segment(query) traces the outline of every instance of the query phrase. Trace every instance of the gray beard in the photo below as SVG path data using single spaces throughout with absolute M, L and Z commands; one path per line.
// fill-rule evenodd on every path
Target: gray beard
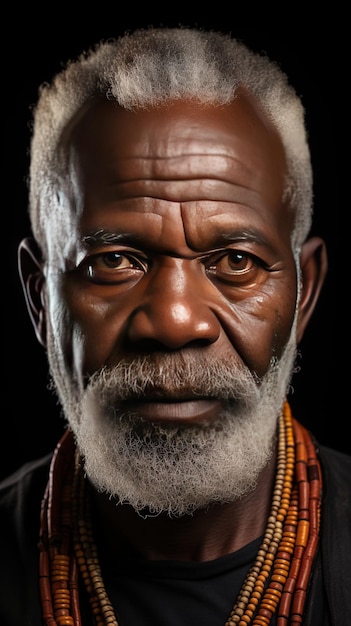
M 127 503 L 142 515 L 157 515 L 163 512 L 175 517 L 190 514 L 213 503 L 231 502 L 242 498 L 255 488 L 259 474 L 271 459 L 276 436 L 278 419 L 290 384 L 296 353 L 294 328 L 280 361 L 273 360 L 267 374 L 260 380 L 245 367 L 239 367 L 235 359 L 222 359 L 218 362 L 207 363 L 203 357 L 195 359 L 189 356 L 190 352 L 140 357 L 130 361 L 122 361 L 112 369 L 105 368 L 92 376 L 85 390 L 78 390 L 69 372 L 59 372 L 52 344 L 49 354 L 55 381 L 53 385 L 59 395 L 66 418 L 73 432 L 84 462 L 84 468 L 90 480 L 98 490 L 111 496 L 119 503 Z M 202 396 L 225 399 L 225 408 L 215 421 L 202 425 L 190 424 L 185 426 L 151 423 L 134 413 L 123 412 L 118 408 L 121 400 L 154 395 L 155 391 L 175 397 L 190 391 Z

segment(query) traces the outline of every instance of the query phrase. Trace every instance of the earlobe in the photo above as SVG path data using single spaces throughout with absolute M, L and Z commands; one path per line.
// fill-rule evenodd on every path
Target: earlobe
M 45 279 L 42 270 L 41 255 L 38 246 L 33 238 L 28 237 L 21 241 L 18 248 L 18 265 L 21 282 L 24 293 L 28 311 L 38 340 L 45 348 L 46 345 L 45 299 L 45 291 L 44 293 Z
M 301 277 L 301 293 L 299 307 L 299 311 L 297 333 L 297 341 L 300 342 L 317 303 L 325 279 L 328 264 L 326 246 L 324 241 L 318 237 L 310 237 L 303 246 L 300 257 Z

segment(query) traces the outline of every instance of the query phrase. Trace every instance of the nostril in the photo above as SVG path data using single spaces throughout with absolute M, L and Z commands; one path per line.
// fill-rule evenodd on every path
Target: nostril
M 171 353 L 176 351 L 181 350 L 185 347 L 190 348 L 204 348 L 211 344 L 207 339 L 197 339 L 182 345 L 170 345 L 158 340 L 150 339 L 140 339 L 135 343 L 134 348 L 136 354 L 141 355 L 151 355 L 157 353 Z M 132 349 L 130 344 L 123 347 L 130 353 Z

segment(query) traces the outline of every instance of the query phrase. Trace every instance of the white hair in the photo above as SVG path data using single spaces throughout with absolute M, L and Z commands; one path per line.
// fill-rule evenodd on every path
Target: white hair
M 295 215 L 291 246 L 297 251 L 307 236 L 311 225 L 313 194 L 311 161 L 306 132 L 303 107 L 300 99 L 279 66 L 265 55 L 256 53 L 229 35 L 218 32 L 179 27 L 139 29 L 113 40 L 103 41 L 74 61 L 70 61 L 51 83 L 41 86 L 38 101 L 34 110 L 29 183 L 29 207 L 32 231 L 46 258 L 49 246 L 53 246 L 58 258 L 64 254 L 63 243 L 75 210 L 72 184 L 67 181 L 67 155 L 62 151 L 61 141 L 63 132 L 85 103 L 98 96 L 113 100 L 126 109 L 148 108 L 158 106 L 172 99 L 191 98 L 203 104 L 227 104 L 234 100 L 239 86 L 246 88 L 256 99 L 279 133 L 286 155 L 288 170 L 284 198 Z M 51 221 L 55 221 L 56 243 L 48 238 L 46 228 Z

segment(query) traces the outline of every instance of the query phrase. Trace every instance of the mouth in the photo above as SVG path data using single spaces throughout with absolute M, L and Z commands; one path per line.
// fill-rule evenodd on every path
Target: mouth
M 206 398 L 178 400 L 163 399 L 157 398 L 153 400 L 148 399 L 136 400 L 135 399 L 122 402 L 120 408 L 151 422 L 167 422 L 182 423 L 186 424 L 191 423 L 203 423 L 217 419 L 224 408 L 223 401 L 213 398 Z

